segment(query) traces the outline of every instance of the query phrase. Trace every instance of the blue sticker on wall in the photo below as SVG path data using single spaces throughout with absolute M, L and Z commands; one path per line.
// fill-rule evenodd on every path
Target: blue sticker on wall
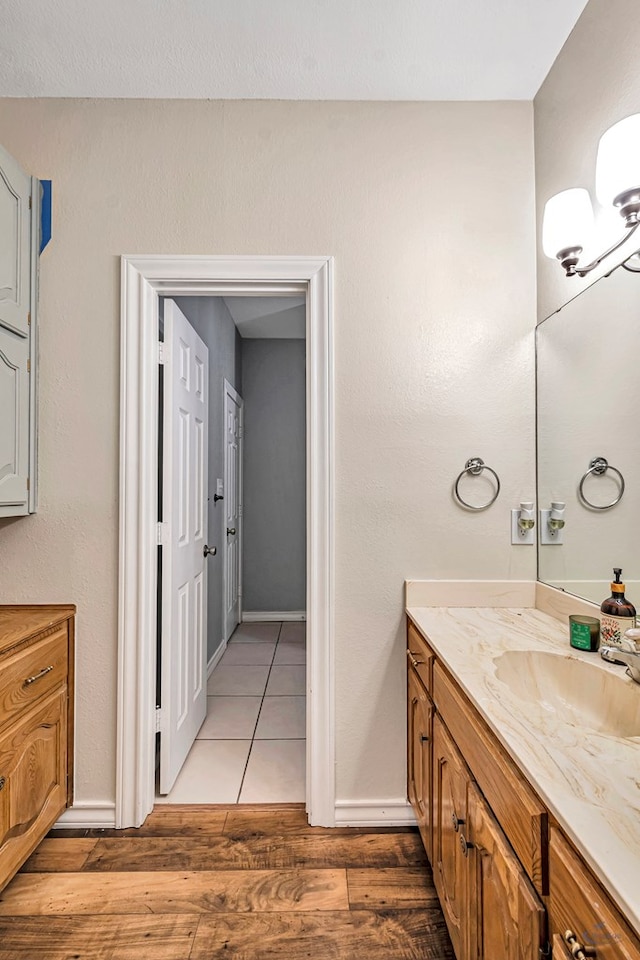
M 40 180 L 41 188 L 41 231 L 40 254 L 44 250 L 51 238 L 52 218 L 52 180 Z

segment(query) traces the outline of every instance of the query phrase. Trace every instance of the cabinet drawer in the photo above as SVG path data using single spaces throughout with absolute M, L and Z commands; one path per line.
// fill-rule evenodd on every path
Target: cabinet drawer
M 67 687 L 63 688 L 29 711 L 0 738 L 0 889 L 4 886 L 32 851 L 66 806 L 67 790 Z
M 440 664 L 436 662 L 433 669 L 433 695 L 436 706 L 471 770 L 473 775 L 525 870 L 539 894 L 546 895 L 548 881 L 546 860 L 547 812 L 497 740 Z
M 435 655 L 429 646 L 413 624 L 409 620 L 407 631 L 407 655 L 409 665 L 413 667 L 428 692 L 431 694 L 433 685 L 433 664 L 435 660 Z
M 50 635 L 17 652 L 8 654 L 0 663 L 0 729 L 23 711 L 62 684 L 66 682 L 68 674 L 68 642 L 67 627 L 65 623 Z
M 549 903 L 551 930 L 555 944 L 559 941 L 565 942 L 565 933 L 570 930 L 575 936 L 565 948 L 568 956 L 572 955 L 571 948 L 576 942 L 589 949 L 587 956 L 601 960 L 640 960 L 640 944 L 628 925 L 600 888 L 598 883 L 559 831 L 552 827 L 550 834 L 549 873 L 550 898 Z

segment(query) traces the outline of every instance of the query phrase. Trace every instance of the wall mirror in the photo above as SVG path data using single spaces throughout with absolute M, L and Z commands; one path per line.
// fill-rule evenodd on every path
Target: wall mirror
M 640 609 L 640 436 L 637 425 L 640 414 L 640 275 L 620 267 L 582 292 L 539 325 L 536 331 L 538 508 L 549 508 L 552 501 L 566 503 L 560 543 L 545 544 L 542 518 L 538 523 L 538 579 L 598 604 L 609 594 L 612 567 L 622 567 L 628 598 Z M 605 458 L 611 468 L 601 473 L 597 468 L 586 474 L 595 458 Z M 621 474 L 625 491 L 616 506 L 605 507 L 618 498 L 622 489 Z

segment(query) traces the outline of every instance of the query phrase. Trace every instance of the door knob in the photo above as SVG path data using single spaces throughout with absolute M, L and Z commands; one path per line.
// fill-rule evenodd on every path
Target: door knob
M 227 528 L 227 536 L 232 536 L 236 534 L 236 528 L 234 527 L 230 528 Z
M 205 544 L 203 550 L 203 554 L 206 559 L 209 556 L 215 556 L 217 553 L 217 547 L 213 546 L 212 548 Z

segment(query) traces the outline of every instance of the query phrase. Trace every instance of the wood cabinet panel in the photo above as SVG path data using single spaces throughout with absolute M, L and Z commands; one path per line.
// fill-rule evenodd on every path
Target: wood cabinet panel
M 547 894 L 548 874 L 545 854 L 547 838 L 547 811 L 489 729 L 437 660 L 433 669 L 433 698 L 436 706 L 503 830 L 539 894 Z
M 0 887 L 10 879 L 29 853 L 66 806 L 67 792 L 67 691 L 65 686 L 26 714 L 0 738 L 0 866 Z
M 437 713 L 433 722 L 433 866 L 434 880 L 456 956 L 460 960 L 465 960 L 467 953 L 468 920 L 467 915 L 467 863 L 460 841 L 462 834 L 460 828 L 467 824 L 467 785 L 471 778 L 463 759 Z
M 418 675 L 426 690 L 431 694 L 432 688 L 432 678 L 433 664 L 435 660 L 435 655 L 424 639 L 418 632 L 412 623 L 409 621 L 407 631 L 407 655 L 410 667 L 414 669 Z
M 540 951 L 546 941 L 546 921 L 545 910 L 486 802 L 475 784 L 468 783 L 468 828 L 464 835 L 470 860 L 469 905 L 469 956 L 477 960 L 540 960 Z
M 415 671 L 410 667 L 408 675 L 408 792 L 428 858 L 432 861 L 432 824 L 431 820 L 432 798 L 432 732 L 433 706 Z
M 67 681 L 68 669 L 68 641 L 66 622 L 47 637 L 4 657 L 0 662 L 0 729 L 18 714 L 28 708 L 39 699 Z
M 588 956 L 601 960 L 640 960 L 640 943 L 621 915 L 559 830 L 552 828 L 550 832 L 549 861 L 550 894 L 549 905 L 551 931 L 554 936 L 564 942 L 566 932 L 571 931 L 575 936 L 574 941 L 588 949 Z

